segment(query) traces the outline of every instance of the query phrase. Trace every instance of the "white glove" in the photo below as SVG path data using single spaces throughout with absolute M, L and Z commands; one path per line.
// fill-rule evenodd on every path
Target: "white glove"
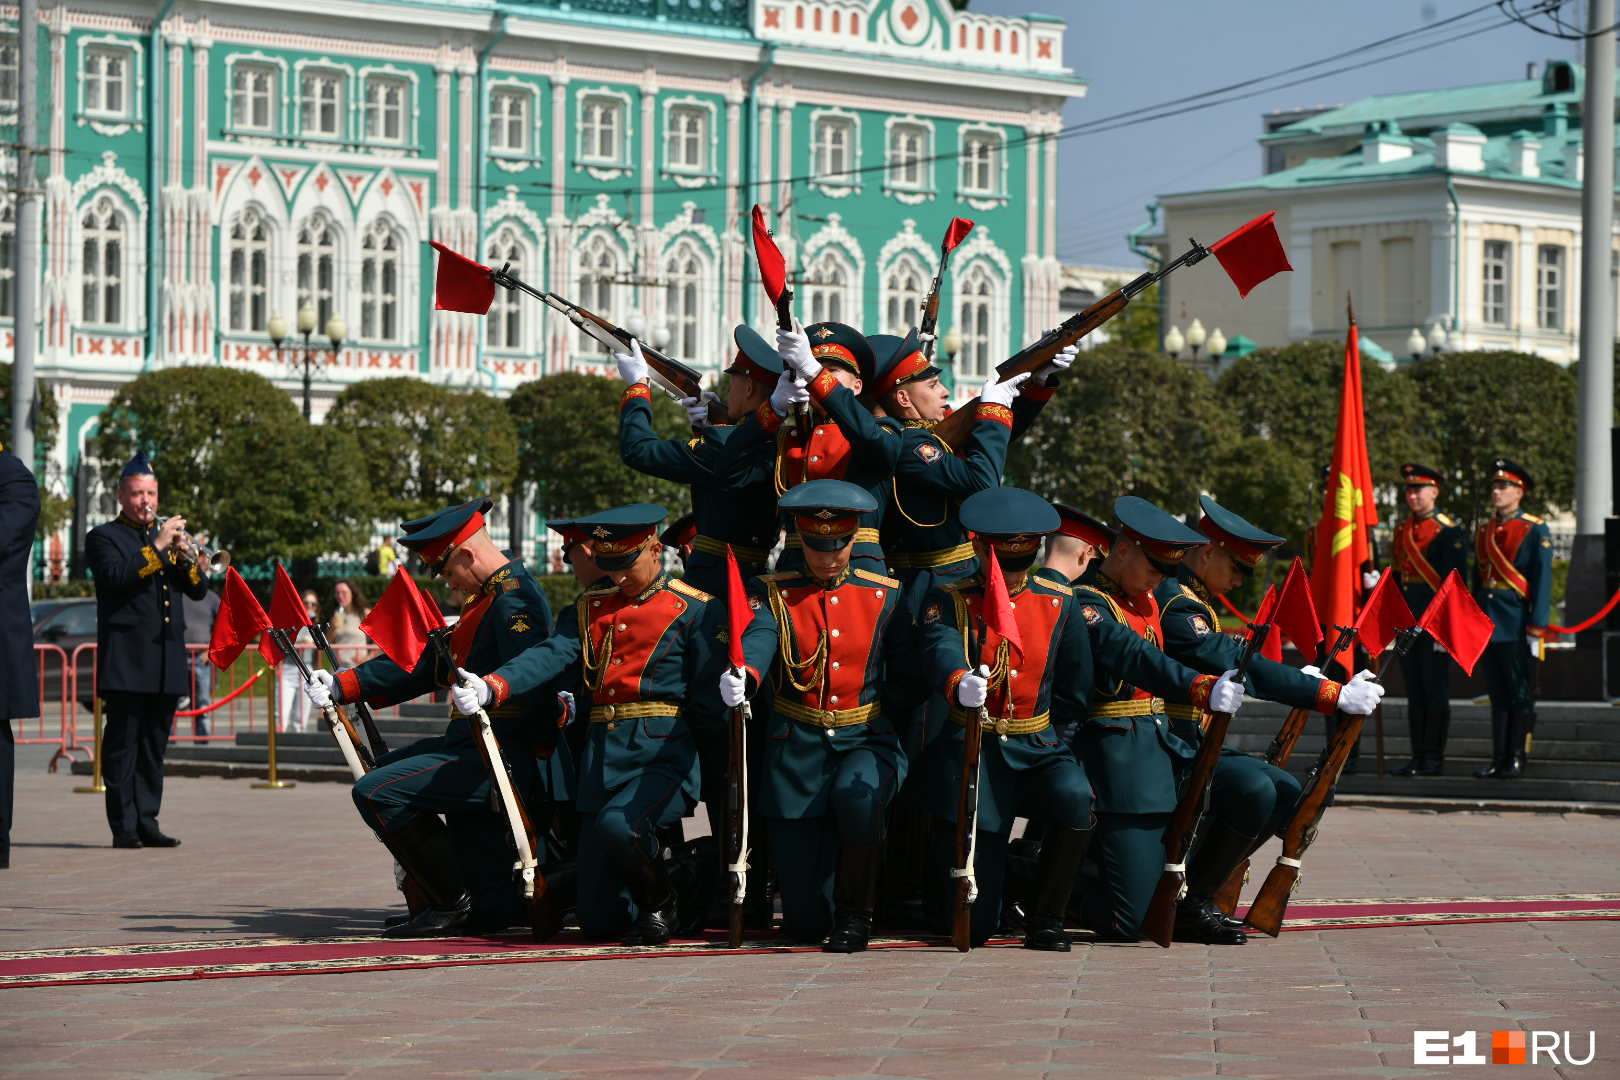
M 1209 701 L 1210 712 L 1236 713 L 1245 699 L 1243 686 L 1232 677 L 1236 674 L 1236 669 L 1230 669 L 1224 673 L 1211 689 Z
M 1538 657 L 1541 655 L 1541 650 L 1543 643 L 1543 639 L 1530 634 L 1526 634 L 1526 639 L 1531 656 Z
M 1318 666 L 1314 665 L 1308 665 L 1300 669 L 1301 673 L 1310 677 L 1317 678 L 1323 678 L 1322 672 Z
M 959 680 L 956 696 L 959 705 L 968 709 L 978 709 L 984 705 L 987 695 L 989 668 L 981 665 L 976 673 L 971 671 Z
M 457 668 L 458 684 L 450 688 L 449 694 L 451 702 L 458 711 L 467 715 L 476 713 L 491 700 L 492 695 L 488 685 L 483 679 L 463 668 Z
M 575 697 L 570 691 L 559 691 L 556 696 L 559 708 L 558 727 L 564 727 L 573 720 L 575 713 Z
M 779 377 L 777 385 L 770 398 L 770 404 L 774 412 L 779 416 L 786 416 L 794 406 L 807 404 L 810 400 L 808 390 L 796 382 L 790 371 L 784 371 Z
M 1072 365 L 1080 348 L 1076 342 L 1065 347 L 1056 354 L 1042 367 L 1035 372 L 1035 382 L 1043 382 L 1051 376 L 1060 374 Z
M 321 669 L 312 672 L 312 677 L 303 683 L 303 692 L 315 708 L 324 710 L 328 706 L 332 704 L 334 699 L 333 690 L 336 678 L 332 672 Z
M 1364 589 L 1371 591 L 1376 586 L 1381 577 L 1380 571 L 1374 570 L 1363 571 L 1362 578 Z
M 721 674 L 719 682 L 720 695 L 723 702 L 728 708 L 735 708 L 743 704 L 746 699 L 747 677 L 746 672 L 741 672 L 728 668 Z
M 686 411 L 692 426 L 703 426 L 709 424 L 709 415 L 712 402 L 718 401 L 718 397 L 711 391 L 705 391 L 701 396 L 682 398 L 679 403 Z
M 794 373 L 807 382 L 817 376 L 822 368 L 820 362 L 813 356 L 809 339 L 801 325 L 796 322 L 792 330 L 777 329 L 778 354 L 783 361 L 786 370 Z
M 1009 408 L 1020 387 L 1031 378 L 1030 373 L 1023 373 L 1003 382 L 999 382 L 994 374 L 986 381 L 979 395 L 979 400 L 983 403 L 1000 405 Z
M 627 353 L 613 352 L 621 379 L 627 384 L 633 385 L 648 378 L 648 367 L 637 339 L 632 338 Z
M 1347 683 L 1342 686 L 1338 699 L 1338 708 L 1349 716 L 1368 716 L 1375 710 L 1385 693 L 1385 688 L 1376 681 L 1372 672 L 1364 670 L 1359 672 Z

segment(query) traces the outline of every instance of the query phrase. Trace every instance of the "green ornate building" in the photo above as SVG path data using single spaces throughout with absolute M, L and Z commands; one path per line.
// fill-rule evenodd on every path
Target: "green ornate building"
M 744 226 L 752 202 L 772 207 L 805 319 L 836 318 L 875 332 L 909 324 L 936 266 L 938 238 L 953 214 L 979 223 L 956 256 L 941 327 L 963 335 L 956 373 L 969 383 L 1016 344 L 1053 324 L 1058 307 L 1056 132 L 1062 105 L 1085 87 L 1062 63 L 1064 24 L 1055 18 L 988 16 L 938 0 L 355 0 L 293 5 L 275 0 L 46 1 L 38 30 L 44 211 L 38 371 L 57 395 L 65 425 L 57 468 L 68 471 L 118 384 L 154 366 L 221 363 L 260 372 L 299 394 L 297 311 L 315 308 L 313 342 L 327 362 L 314 378 L 315 417 L 349 381 L 399 372 L 505 393 L 524 380 L 559 370 L 605 370 L 605 355 L 534 302 L 502 293 L 487 319 L 432 310 L 433 239 L 623 320 L 639 316 L 649 337 L 708 372 L 721 366 L 733 322 L 768 323 Z M 18 42 L 14 7 L 0 54 L 0 123 L 15 142 Z M 0 311 L 11 348 L 13 203 L 5 203 Z M 282 356 L 268 336 L 275 315 L 295 325 Z M 335 314 L 347 330 L 335 353 L 323 330 Z

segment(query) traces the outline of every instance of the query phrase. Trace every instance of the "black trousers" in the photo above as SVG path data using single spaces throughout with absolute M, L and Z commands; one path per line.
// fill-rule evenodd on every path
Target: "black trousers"
M 13 799 L 15 756 L 15 739 L 10 719 L 0 718 L 0 868 L 9 865 L 10 841 L 10 832 L 13 819 Z
M 1438 650 L 1432 638 L 1425 634 L 1400 658 L 1408 698 L 1408 719 L 1413 759 L 1420 762 L 1442 762 L 1450 717 L 1449 682 L 1450 656 Z
M 102 747 L 102 768 L 108 824 L 115 836 L 157 831 L 163 784 L 163 763 L 179 695 L 117 692 L 107 691 L 102 694 L 106 711 Z

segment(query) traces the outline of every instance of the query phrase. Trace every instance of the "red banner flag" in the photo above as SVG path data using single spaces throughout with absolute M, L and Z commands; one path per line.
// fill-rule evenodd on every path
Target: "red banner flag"
M 1210 249 L 1244 298 L 1257 286 L 1278 273 L 1292 270 L 1274 223 L 1275 211 L 1270 211 L 1243 225 L 1212 245 Z
M 752 222 L 753 242 L 759 269 L 764 287 L 774 305 L 779 303 L 786 286 L 786 273 L 785 260 L 767 228 L 764 209 L 756 204 L 752 210 Z
M 1453 570 L 1444 581 L 1417 624 L 1432 636 L 1457 662 L 1470 676 L 1479 657 L 1490 640 L 1495 624 L 1481 609 L 1466 587 L 1457 571 Z
M 745 667 L 745 657 L 743 649 L 743 636 L 752 618 L 752 611 L 748 602 L 739 567 L 729 543 L 727 549 L 727 608 L 729 632 L 728 646 L 731 668 L 740 671 Z
M 413 670 L 429 642 L 431 632 L 443 628 L 446 623 L 432 600 L 423 593 L 403 567 L 399 567 L 378 602 L 360 623 L 361 630 L 397 665 L 407 671 Z
M 1355 625 L 1359 641 L 1371 657 L 1381 654 L 1394 638 L 1396 632 L 1412 627 L 1417 621 L 1411 612 L 1400 589 L 1394 584 L 1394 574 L 1385 572 L 1370 595 Z
M 1004 575 L 997 559 L 993 545 L 986 545 L 987 560 L 986 583 L 983 608 L 988 644 L 994 646 L 997 639 L 1007 641 L 1012 659 L 1016 662 L 1023 662 L 1021 636 L 1011 602 Z M 996 638 L 989 638 L 992 633 Z
M 1278 598 L 1275 586 L 1268 587 L 1253 621 L 1256 626 L 1273 622 Z M 1267 634 L 1262 644 L 1259 655 L 1275 662 L 1282 662 L 1283 657 L 1282 634 L 1277 632 Z
M 439 254 L 435 283 L 435 305 L 436 309 L 483 315 L 487 313 L 493 301 L 496 287 L 492 278 L 490 268 L 465 257 L 436 241 L 430 241 L 431 245 Z
M 1324 495 L 1323 512 L 1316 526 L 1312 585 L 1317 609 L 1329 625 L 1353 625 L 1361 591 L 1361 568 L 1371 560 L 1366 526 L 1376 521 L 1366 440 L 1358 330 L 1352 319 L 1348 332 L 1334 451 Z
M 945 252 L 951 252 L 964 240 L 975 226 L 975 221 L 954 216 L 946 234 L 942 246 Z
M 257 634 L 271 627 L 271 622 L 251 590 L 234 567 L 229 567 L 211 634 L 209 658 L 216 667 L 222 670 L 230 666 Z
M 1308 659 L 1314 662 L 1318 646 L 1322 641 L 1321 623 L 1312 599 L 1310 585 L 1301 560 L 1296 556 L 1286 577 L 1272 616 L 1272 621 Z
M 289 640 L 295 641 L 299 631 L 311 623 L 299 592 L 279 560 L 275 565 L 275 574 L 269 618 L 271 627 L 288 632 Z M 274 666 L 283 659 L 283 653 L 268 633 L 260 639 L 258 651 L 268 665 Z

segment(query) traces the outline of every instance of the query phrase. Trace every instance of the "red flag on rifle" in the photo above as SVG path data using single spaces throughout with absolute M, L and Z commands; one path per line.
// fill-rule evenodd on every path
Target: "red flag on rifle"
M 1471 674 L 1479 657 L 1490 640 L 1495 624 L 1481 609 L 1467 589 L 1457 571 L 1453 570 L 1442 584 L 1417 624 L 1434 638 L 1457 662 L 1467 674 Z
M 984 615 L 988 644 L 995 647 L 998 639 L 1007 641 L 1012 659 L 1016 662 L 1021 662 L 1023 657 L 1021 638 L 1004 576 L 993 545 L 986 545 L 987 561 Z
M 1321 626 L 1311 595 L 1309 583 L 1301 559 L 1295 556 L 1272 614 L 1272 621 L 1308 659 L 1314 661 L 1317 648 L 1322 640 Z
M 216 667 L 222 670 L 230 666 L 257 634 L 270 628 L 272 624 L 255 596 L 234 567 L 229 567 L 211 634 L 209 658 Z
M 746 664 L 743 648 L 743 637 L 752 617 L 738 564 L 729 543 L 727 549 L 727 608 L 729 632 L 728 645 L 730 666 L 735 670 L 742 670 Z
M 953 251 L 967 236 L 974 227 L 975 223 L 970 220 L 954 216 L 946 234 L 942 246 L 945 252 Z
M 1399 588 L 1395 586 L 1393 574 L 1386 572 L 1380 578 L 1367 600 L 1355 624 L 1359 641 L 1372 657 L 1383 652 L 1394 638 L 1397 631 L 1407 629 L 1416 624 L 1416 619 L 1411 612 Z
M 311 623 L 299 592 L 279 560 L 275 565 L 275 574 L 269 618 L 271 628 L 286 631 L 290 640 L 294 642 L 299 631 Z M 264 634 L 260 641 L 258 651 L 268 665 L 274 666 L 283 659 L 282 651 L 269 634 Z
M 1292 270 L 1274 223 L 1275 210 L 1246 223 L 1209 247 L 1240 293 L 1240 297 L 1245 297 L 1257 286 L 1280 272 Z
M 1277 592 L 1275 586 L 1268 587 L 1253 621 L 1255 626 L 1273 622 L 1277 603 Z M 1275 662 L 1283 662 L 1281 633 L 1268 633 L 1261 645 L 1260 655 Z
M 496 289 L 490 268 L 465 257 L 435 240 L 430 245 L 439 252 L 435 284 L 435 305 L 436 309 L 483 315 L 487 313 L 493 301 Z
M 773 304 L 778 304 L 786 287 L 786 273 L 785 260 L 771 235 L 766 223 L 764 209 L 756 204 L 752 210 L 752 227 L 754 248 L 763 284 Z
M 429 596 L 424 595 L 409 574 L 400 566 L 376 605 L 360 623 L 361 630 L 397 665 L 407 671 L 413 670 L 429 642 L 431 632 L 443 628 L 446 622 Z

